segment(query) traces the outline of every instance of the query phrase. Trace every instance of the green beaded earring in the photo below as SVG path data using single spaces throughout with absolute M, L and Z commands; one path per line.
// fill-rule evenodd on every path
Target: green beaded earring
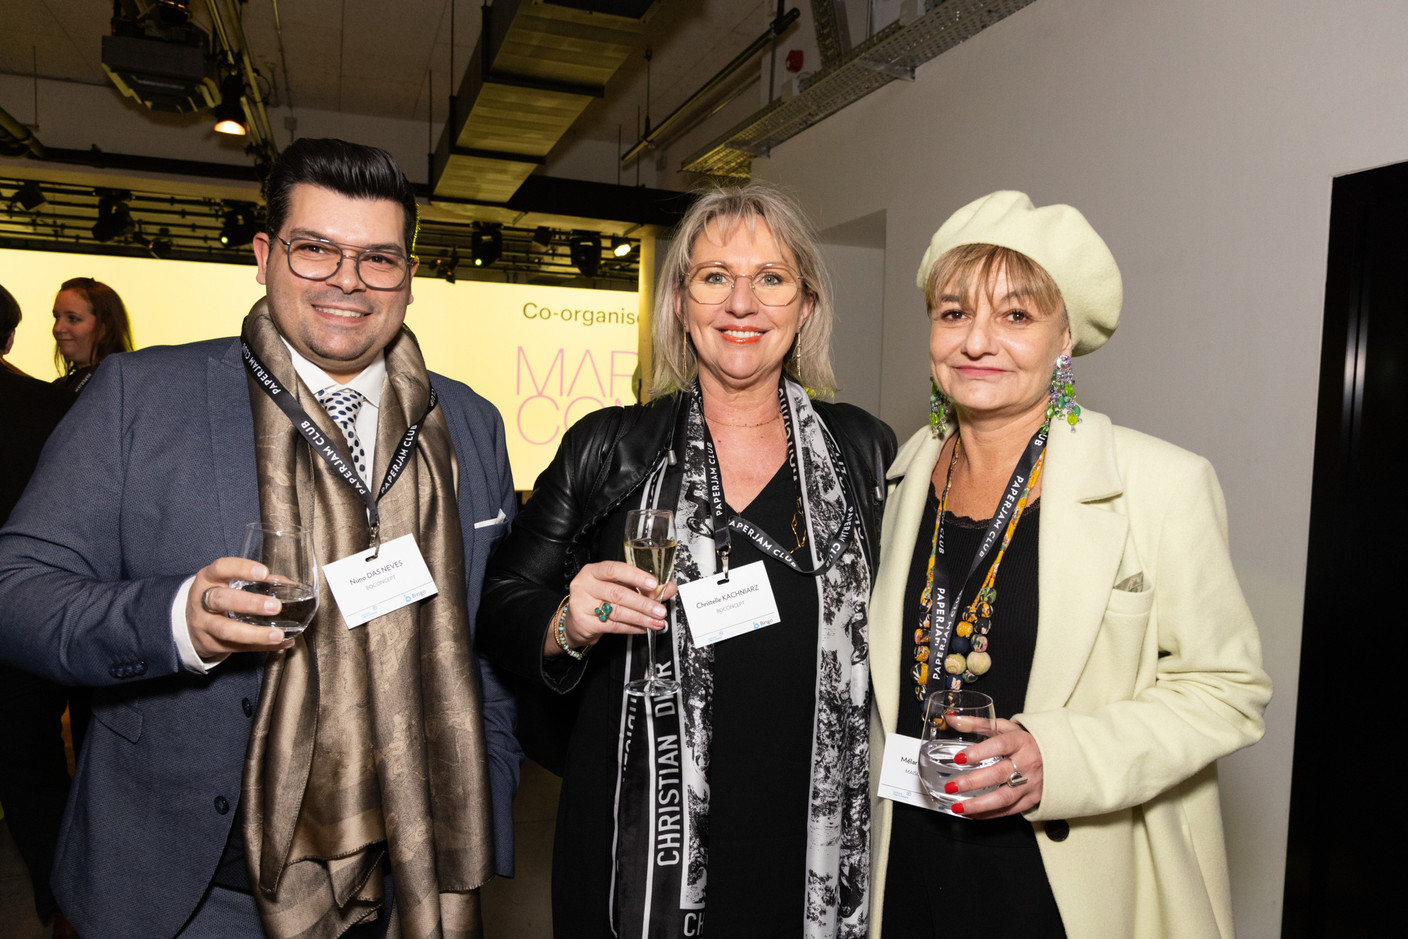
M 948 419 L 951 400 L 940 390 L 935 381 L 931 378 L 930 404 L 929 423 L 932 437 L 937 438 L 947 434 L 949 427 Z
M 1075 401 L 1071 356 L 1062 353 L 1056 361 L 1052 376 L 1049 402 L 1046 412 L 1047 421 L 1063 420 L 1071 427 L 1072 433 L 1081 419 L 1081 408 Z

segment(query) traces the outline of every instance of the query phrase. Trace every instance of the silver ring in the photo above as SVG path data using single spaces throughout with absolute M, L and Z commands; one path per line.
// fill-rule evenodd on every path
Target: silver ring
M 1010 755 L 1008 758 L 1013 767 L 1013 771 L 1005 783 L 1008 787 L 1017 788 L 1030 782 L 1021 772 L 1013 758 Z
M 213 586 L 208 588 L 202 593 L 201 600 L 201 606 L 206 612 L 217 615 L 222 612 L 211 607 L 208 600 L 209 593 L 217 587 Z

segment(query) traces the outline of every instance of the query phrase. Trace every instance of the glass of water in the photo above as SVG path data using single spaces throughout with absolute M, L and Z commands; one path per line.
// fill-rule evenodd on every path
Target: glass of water
M 241 556 L 262 563 L 270 571 L 264 581 L 232 581 L 230 587 L 279 599 L 282 605 L 281 611 L 268 617 L 227 611 L 227 617 L 254 625 L 281 629 L 287 639 L 304 632 L 318 608 L 319 574 L 314 555 L 311 530 L 293 525 L 278 526 L 255 522 L 247 525 Z
M 924 705 L 924 733 L 919 751 L 919 778 L 926 792 L 945 807 L 994 791 L 997 786 L 950 794 L 945 791 L 945 784 L 978 769 L 993 765 L 1002 758 L 996 757 L 978 762 L 956 763 L 955 758 L 959 753 L 992 735 L 995 731 L 996 718 L 993 700 L 984 693 L 964 689 L 960 690 L 937 690 L 927 695 Z

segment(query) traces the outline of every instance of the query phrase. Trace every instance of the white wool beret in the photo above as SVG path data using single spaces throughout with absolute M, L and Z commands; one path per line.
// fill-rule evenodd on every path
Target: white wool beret
M 1000 190 L 970 203 L 951 215 L 935 233 L 919 267 L 917 285 L 923 292 L 935 263 L 950 249 L 969 244 L 990 244 L 1018 251 L 1035 261 L 1051 275 L 1060 290 L 1067 309 L 1076 355 L 1097 350 L 1117 329 L 1122 302 L 1122 278 L 1111 251 L 1080 212 L 1067 204 L 1035 207 L 1026 193 Z

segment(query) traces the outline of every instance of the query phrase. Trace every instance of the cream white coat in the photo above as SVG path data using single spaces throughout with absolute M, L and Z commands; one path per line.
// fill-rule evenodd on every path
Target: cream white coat
M 1076 937 L 1233 936 L 1229 885 L 1214 760 L 1259 740 L 1272 685 L 1261 665 L 1260 639 L 1230 563 L 1224 499 L 1208 461 L 1158 439 L 1112 424 L 1107 417 L 1087 410 L 1074 434 L 1064 425 L 1050 433 L 1040 499 L 1038 635 L 1024 713 L 1015 716 L 1041 746 L 1045 776 L 1042 803 L 1025 814 L 1035 828 L 1045 868 L 1069 936 Z M 914 599 L 903 595 L 925 501 L 942 442 L 923 429 L 905 442 L 889 472 L 880 566 L 870 610 L 872 682 L 876 705 L 872 717 L 873 877 L 872 936 L 879 936 L 893 803 L 874 798 L 885 735 L 894 731 L 899 705 L 916 706 L 909 681 L 901 682 L 901 655 L 908 656 Z M 1143 576 L 1142 590 L 1113 589 L 1137 573 Z M 972 908 L 955 915 L 982 915 Z

